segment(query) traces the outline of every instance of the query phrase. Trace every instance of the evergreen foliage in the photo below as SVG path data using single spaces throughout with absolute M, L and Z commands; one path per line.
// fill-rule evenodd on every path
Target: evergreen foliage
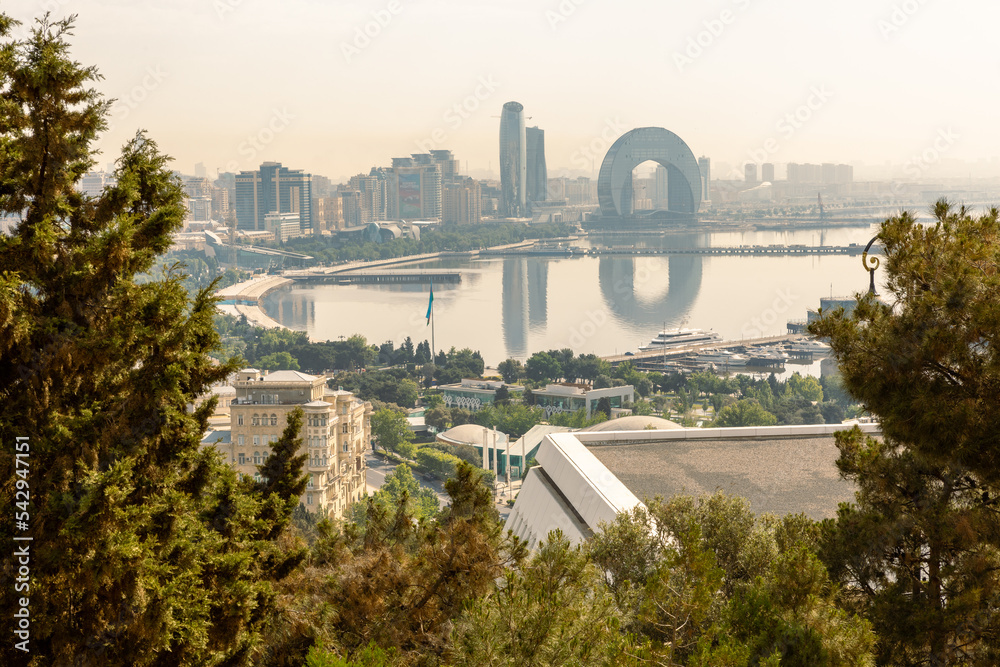
M 811 325 L 811 332 L 828 338 L 839 363 L 843 386 L 881 421 L 882 439 L 865 438 L 858 430 L 838 434 L 840 473 L 859 487 L 855 503 L 841 507 L 837 519 L 826 523 L 823 555 L 834 577 L 852 593 L 846 601 L 871 620 L 879 635 L 879 659 L 881 664 L 998 664 L 1000 656 L 1000 520 L 995 503 L 1000 494 L 996 436 L 1000 419 L 997 398 L 1000 387 L 1000 272 L 1000 222 L 996 208 L 977 216 L 964 207 L 956 209 L 941 201 L 934 208 L 934 224 L 921 224 L 907 212 L 883 222 L 878 235 L 883 248 L 887 294 L 884 301 L 865 294 L 850 316 L 838 309 Z
M 12 445 L 16 436 L 30 437 L 31 665 L 249 665 L 260 649 L 262 631 L 276 604 L 272 583 L 286 574 L 302 553 L 275 543 L 293 505 L 298 471 L 292 464 L 268 481 L 266 492 L 237 477 L 212 448 L 199 446 L 214 404 L 210 401 L 192 413 L 186 406 L 238 367 L 233 360 L 216 366 L 208 356 L 219 341 L 212 324 L 215 304 L 207 288 L 189 300 L 177 266 L 140 285 L 136 276 L 150 271 L 183 221 L 182 191 L 153 140 L 140 132 L 124 146 L 116 164 L 116 183 L 94 199 L 75 190 L 81 176 L 95 163 L 91 143 L 106 126 L 109 104 L 92 87 L 100 75 L 69 58 L 72 20 L 41 19 L 25 42 L 11 41 L 12 20 L 0 15 L 0 212 L 22 216 L 11 236 L 0 236 L 0 422 L 3 534 L 12 535 L 15 468 Z M 0 649 L 0 663 L 14 665 L 23 658 L 7 640 Z M 15 609 L 14 586 L 4 585 L 0 606 Z M 10 583 L 10 559 L 2 567 Z

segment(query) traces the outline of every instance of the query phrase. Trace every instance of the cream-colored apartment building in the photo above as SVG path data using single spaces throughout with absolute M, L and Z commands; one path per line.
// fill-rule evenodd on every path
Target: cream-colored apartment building
M 324 511 L 332 517 L 341 517 L 351 503 L 363 497 L 366 491 L 366 464 L 364 454 L 370 440 L 371 404 L 358 399 L 349 391 L 328 389 L 324 376 L 315 376 L 295 371 L 279 371 L 264 373 L 255 369 L 243 369 L 234 383 L 235 395 L 230 405 L 231 427 L 230 442 L 216 444 L 217 448 L 229 455 L 230 462 L 238 472 L 252 476 L 258 475 L 258 467 L 270 454 L 272 444 L 277 441 L 285 427 L 288 414 L 300 406 L 304 413 L 301 435 L 303 451 L 309 454 L 306 469 L 309 476 L 308 486 L 300 501 L 309 512 Z

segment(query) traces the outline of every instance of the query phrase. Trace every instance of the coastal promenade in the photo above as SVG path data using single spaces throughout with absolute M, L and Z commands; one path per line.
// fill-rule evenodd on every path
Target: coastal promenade
M 260 306 L 260 299 L 270 292 L 294 283 L 294 281 L 279 275 L 260 276 L 226 287 L 216 292 L 216 296 L 223 302 L 219 304 L 219 311 L 238 316 L 243 314 L 252 325 L 266 329 L 283 328 L 281 324 L 266 315 Z
M 219 311 L 237 316 L 244 315 L 251 324 L 268 329 L 283 328 L 283 325 L 266 315 L 260 305 L 260 300 L 269 293 L 300 281 L 319 279 L 338 280 L 338 275 L 345 281 L 362 282 L 366 274 L 373 278 L 378 269 L 409 264 L 416 264 L 445 258 L 466 258 L 478 256 L 482 250 L 448 251 L 370 261 L 348 262 L 328 267 L 287 270 L 278 275 L 257 276 L 249 280 L 232 285 L 217 291 L 215 295 L 220 299 Z M 533 240 L 495 247 L 494 250 L 514 250 L 534 245 Z M 400 275 L 407 274 L 412 281 L 423 282 L 417 273 L 400 271 Z M 447 281 L 452 281 L 454 272 L 448 272 Z

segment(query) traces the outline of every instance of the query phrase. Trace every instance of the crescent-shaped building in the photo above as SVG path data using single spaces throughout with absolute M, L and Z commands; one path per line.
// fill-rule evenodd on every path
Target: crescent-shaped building
M 700 168 L 693 152 L 679 136 L 663 128 L 645 127 L 631 130 L 620 137 L 609 149 L 600 169 L 598 181 L 598 195 L 602 216 L 610 218 L 633 215 L 632 173 L 636 166 L 648 161 L 653 161 L 663 166 L 667 171 L 668 212 L 696 214 L 702 198 L 702 181 Z

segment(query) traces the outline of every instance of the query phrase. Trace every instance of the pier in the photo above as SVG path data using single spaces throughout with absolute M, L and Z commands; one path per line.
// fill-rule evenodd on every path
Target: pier
M 461 283 L 461 274 L 458 270 L 414 269 L 396 269 L 377 271 L 353 271 L 333 273 L 321 272 L 296 272 L 294 279 L 298 281 L 320 282 L 336 284 L 416 284 L 439 283 Z
M 677 362 L 686 357 L 708 350 L 742 348 L 747 350 L 747 356 L 753 356 L 752 348 L 791 342 L 801 339 L 802 335 L 787 335 L 731 341 L 715 341 L 708 343 L 675 347 L 664 350 L 639 350 L 638 352 L 601 357 L 613 366 L 629 361 L 638 370 L 650 370 L 663 371 L 667 362 Z M 782 370 L 784 364 L 774 360 L 762 360 L 749 366 L 749 370 L 763 372 Z M 797 360 L 803 360 L 803 357 L 792 357 Z
M 614 246 L 594 248 L 523 248 L 488 251 L 483 251 L 481 255 L 514 256 L 558 256 L 562 257 L 599 256 L 699 255 L 720 256 L 734 256 L 843 255 L 860 256 L 864 251 L 864 245 L 852 244 L 848 246 L 766 245 L 751 245 L 684 248 L 657 248 L 626 246 Z M 881 252 L 881 248 L 873 246 L 871 253 Z

